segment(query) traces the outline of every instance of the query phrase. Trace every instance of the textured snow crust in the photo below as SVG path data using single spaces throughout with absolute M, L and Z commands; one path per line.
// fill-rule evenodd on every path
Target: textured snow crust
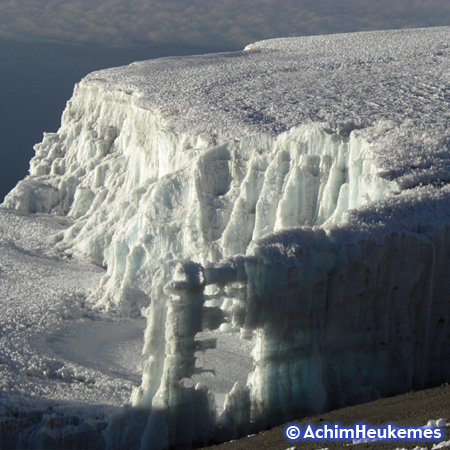
M 140 62 L 90 74 L 76 86 L 57 133 L 46 133 L 30 164 L 30 174 L 5 199 L 4 208 L 66 216 L 74 223 L 53 235 L 54 250 L 68 257 L 83 258 L 107 270 L 88 302 L 128 317 L 147 317 L 142 385 L 133 391 L 131 408 L 114 417 L 104 435 L 110 448 L 163 448 L 168 445 L 229 439 L 290 418 L 448 380 L 450 376 L 449 284 L 447 273 L 450 256 L 450 135 L 448 130 L 450 90 L 449 27 L 272 40 L 255 43 L 241 52 Z M 215 360 L 216 380 L 209 378 L 208 354 L 220 352 L 220 341 L 232 343 L 239 336 L 248 342 L 239 358 L 252 366 L 247 380 L 240 374 L 224 383 L 226 368 Z
M 108 417 L 128 401 L 132 390 L 141 381 L 137 364 L 142 365 L 141 353 L 143 332 L 142 321 L 99 315 L 88 298 L 93 286 L 98 283 L 104 271 L 93 264 L 67 259 L 53 248 L 49 237 L 72 224 L 72 220 L 58 216 L 31 215 L 20 212 L 0 210 L 0 420 L 2 424 L 0 431 L 0 448 L 95 448 L 104 446 L 102 432 L 108 424 Z

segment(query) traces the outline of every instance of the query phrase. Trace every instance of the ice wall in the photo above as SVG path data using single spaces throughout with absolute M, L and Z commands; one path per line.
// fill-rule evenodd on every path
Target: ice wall
M 315 415 L 325 411 L 447 381 L 450 374 L 449 278 L 447 273 L 450 261 L 450 190 L 447 185 L 443 190 L 432 188 L 422 191 L 420 198 L 413 192 L 378 203 L 376 213 L 370 208 L 347 214 L 339 226 L 283 230 L 262 239 L 254 246 L 253 255 L 232 257 L 206 267 L 192 262 L 180 262 L 175 269 L 173 277 L 150 307 L 147 340 L 148 363 L 141 388 L 134 393 L 134 407 L 152 406 L 141 448 L 162 448 L 179 443 L 231 439 L 298 417 Z M 195 364 L 198 354 L 214 347 L 214 342 L 200 339 L 199 331 L 219 328 L 229 333 L 239 332 L 243 339 L 257 338 L 253 352 L 254 368 L 245 385 L 236 384 L 227 397 L 222 414 L 215 417 L 211 394 L 204 386 L 188 387 L 184 380 L 203 370 Z M 426 225 L 425 220 L 430 213 L 436 222 Z M 204 295 L 208 288 L 216 295 Z M 189 408 L 195 405 L 195 416 Z M 186 417 L 194 421 L 186 425 Z
M 97 294 L 99 304 L 119 310 L 124 314 L 139 315 L 142 307 L 148 306 L 154 271 L 164 262 L 184 258 L 191 258 L 203 263 L 220 260 L 224 256 L 245 253 L 254 241 L 274 231 L 292 226 L 322 224 L 328 220 L 338 220 L 343 211 L 389 194 L 395 184 L 379 177 L 370 146 L 355 133 L 345 137 L 321 124 L 302 125 L 274 137 L 268 135 L 248 136 L 238 140 L 210 142 L 199 136 L 171 133 L 165 130 L 162 117 L 133 105 L 133 96 L 122 91 L 110 92 L 85 82 L 78 85 L 63 115 L 62 125 L 58 133 L 46 134 L 42 143 L 36 146 L 36 155 L 31 162 L 29 175 L 6 197 L 4 206 L 27 211 L 65 214 L 77 220 L 70 229 L 57 237 L 57 247 L 68 254 L 84 257 L 108 269 Z

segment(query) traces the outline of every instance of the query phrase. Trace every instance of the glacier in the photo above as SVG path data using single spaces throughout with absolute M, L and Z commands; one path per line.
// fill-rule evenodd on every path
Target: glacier
M 146 319 L 141 386 L 134 386 L 129 407 L 113 416 L 104 432 L 107 448 L 162 448 L 232 439 L 287 420 L 450 380 L 450 287 L 447 275 L 450 255 L 450 135 L 448 130 L 450 90 L 449 27 L 278 39 L 253 43 L 240 52 L 145 61 L 92 73 L 77 84 L 64 112 L 60 129 L 36 145 L 28 176 L 5 197 L 3 209 L 64 217 L 69 225 L 51 233 L 52 251 L 67 258 L 92 263 L 104 274 L 87 296 L 96 310 L 129 320 Z M 232 376 L 223 361 L 226 346 L 235 347 L 234 360 L 243 369 Z

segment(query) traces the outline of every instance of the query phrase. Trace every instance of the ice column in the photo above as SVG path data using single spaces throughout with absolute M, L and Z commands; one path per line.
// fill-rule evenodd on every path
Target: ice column
M 205 280 L 202 266 L 191 261 L 177 264 L 172 281 L 166 284 L 162 292 L 158 292 L 150 307 L 146 350 L 149 356 L 149 362 L 146 368 L 142 388 L 134 394 L 134 405 L 140 408 L 151 405 L 151 410 L 148 422 L 142 438 L 142 449 L 159 449 L 169 445 L 202 442 L 212 436 L 216 421 L 214 398 L 206 388 L 198 384 L 192 387 L 183 385 L 183 379 L 188 379 L 200 370 L 195 367 L 195 352 L 215 348 L 215 341 L 195 341 L 196 334 L 205 328 L 212 329 L 219 327 L 223 320 L 220 308 L 208 308 L 204 306 L 204 292 Z M 164 272 L 159 276 L 164 279 Z

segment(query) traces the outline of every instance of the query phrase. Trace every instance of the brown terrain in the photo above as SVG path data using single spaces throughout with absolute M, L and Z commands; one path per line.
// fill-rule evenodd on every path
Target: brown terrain
M 344 425 L 353 425 L 357 423 L 364 422 L 370 425 L 378 426 L 391 423 L 397 426 L 425 426 L 429 420 L 447 419 L 448 425 L 450 425 L 450 385 L 446 384 L 436 388 L 419 391 L 413 391 L 405 394 L 378 400 L 370 403 L 344 408 L 314 417 L 304 418 L 293 422 L 303 429 L 309 423 L 319 426 L 323 421 L 332 425 L 336 423 Z M 234 441 L 206 448 L 210 450 L 285 450 L 289 449 L 306 450 L 333 450 L 342 449 L 367 450 L 424 449 L 431 450 L 433 446 L 443 441 L 449 441 L 447 445 L 440 447 L 450 450 L 450 426 L 444 427 L 445 437 L 436 441 L 427 441 L 413 442 L 409 441 L 371 442 L 354 444 L 350 442 L 301 441 L 293 442 L 288 441 L 284 435 L 285 426 L 280 426 L 261 433 Z

